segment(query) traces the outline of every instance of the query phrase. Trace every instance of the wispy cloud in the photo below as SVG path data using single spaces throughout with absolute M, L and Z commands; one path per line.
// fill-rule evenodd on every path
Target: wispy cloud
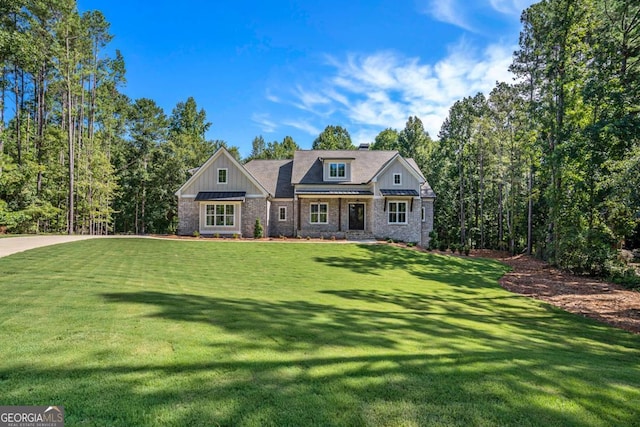
M 292 127 L 298 129 L 307 133 L 310 135 L 318 135 L 322 130 L 310 123 L 306 120 L 301 120 L 299 119 L 295 120 L 289 119 L 282 122 L 283 125 Z
M 271 120 L 269 113 L 254 113 L 252 116 L 252 121 L 258 124 L 263 132 L 268 133 L 273 133 L 278 128 L 275 122 Z
M 482 33 L 486 34 L 492 30 L 492 26 L 486 23 L 495 20 L 502 21 L 506 19 L 510 20 L 520 15 L 523 10 L 539 0 L 476 0 L 472 1 L 464 0 L 419 0 L 419 12 L 429 16 L 438 21 L 450 24 L 472 33 Z
M 422 12 L 430 15 L 435 19 L 439 21 L 451 24 L 469 31 L 474 31 L 474 30 L 470 23 L 467 21 L 465 11 L 467 8 L 457 0 L 428 0 L 427 3 Z
M 496 11 L 503 14 L 508 15 L 512 15 L 516 16 L 520 15 L 522 11 L 532 4 L 538 0 L 489 0 L 490 6 Z
M 333 70 L 324 80 L 310 83 L 308 87 L 299 83 L 289 95 L 293 98 L 288 102 L 307 114 L 312 113 L 317 121 L 326 124 L 327 111 L 331 111 L 330 119 L 339 122 L 348 122 L 355 143 L 372 141 L 378 132 L 387 127 L 402 129 L 408 117 L 412 115 L 420 117 L 431 136 L 436 137 L 450 107 L 456 100 L 481 92 L 488 93 L 498 81 L 512 81 L 508 70 L 514 46 L 491 45 L 483 50 L 476 49 L 463 41 L 451 47 L 446 57 L 432 64 L 423 63 L 419 58 L 409 57 L 390 51 L 382 51 L 367 55 L 361 54 L 349 54 L 342 58 L 328 57 L 327 62 Z M 304 120 L 291 120 L 281 123 L 316 135 L 320 132 L 311 117 Z M 323 106 L 321 113 L 315 108 L 319 105 Z

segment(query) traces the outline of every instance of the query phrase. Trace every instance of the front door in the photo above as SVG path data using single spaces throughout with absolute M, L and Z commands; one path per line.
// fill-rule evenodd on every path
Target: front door
M 350 203 L 349 206 L 349 230 L 365 230 L 365 205 L 361 203 Z

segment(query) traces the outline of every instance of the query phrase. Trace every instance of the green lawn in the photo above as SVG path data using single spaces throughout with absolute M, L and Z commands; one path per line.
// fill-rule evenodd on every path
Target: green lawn
M 589 426 L 640 425 L 640 337 L 559 310 L 545 304 L 506 292 L 496 284 L 506 267 L 492 261 L 425 254 L 385 245 L 362 245 L 98 239 L 41 248 L 0 259 L 0 405 L 65 405 L 67 426 L 350 425 L 448 425 Z

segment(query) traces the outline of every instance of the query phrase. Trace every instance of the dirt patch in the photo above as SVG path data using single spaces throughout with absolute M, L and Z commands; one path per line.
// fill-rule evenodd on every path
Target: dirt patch
M 496 259 L 512 267 L 512 271 L 501 278 L 500 285 L 507 290 L 547 302 L 570 312 L 594 319 L 631 332 L 640 334 L 640 292 L 628 290 L 621 286 L 594 278 L 575 276 L 552 267 L 540 260 L 524 255 L 510 256 L 504 253 L 495 251 L 474 251 L 472 255 L 482 257 Z

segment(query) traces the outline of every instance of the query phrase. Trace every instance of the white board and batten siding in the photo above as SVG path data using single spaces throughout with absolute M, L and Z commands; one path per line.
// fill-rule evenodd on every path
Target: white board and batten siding
M 203 191 L 246 191 L 246 196 L 262 196 L 263 192 L 247 177 L 246 172 L 239 169 L 228 157 L 221 155 L 204 170 L 199 175 L 197 178 L 181 191 L 183 195 L 190 195 L 194 196 Z M 227 184 L 218 184 L 218 169 L 227 169 Z
M 412 189 L 420 191 L 420 182 L 414 177 L 415 172 L 408 170 L 406 166 L 400 161 L 397 160 L 387 168 L 378 178 L 377 185 L 379 189 Z M 399 185 L 394 184 L 394 174 L 401 174 L 401 184 Z

